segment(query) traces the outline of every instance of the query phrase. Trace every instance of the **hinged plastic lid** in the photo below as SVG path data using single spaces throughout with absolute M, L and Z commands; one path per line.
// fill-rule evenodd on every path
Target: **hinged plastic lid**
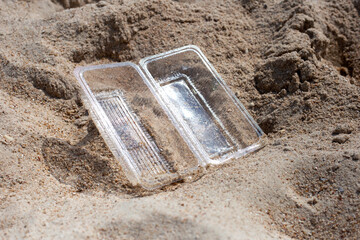
M 238 100 L 232 93 L 197 46 L 187 46 L 172 51 L 142 59 L 140 64 L 145 73 L 136 65 L 128 62 L 77 68 L 75 74 L 80 83 L 83 90 L 82 98 L 95 123 L 113 154 L 120 162 L 129 180 L 134 184 L 139 184 L 148 189 L 153 189 L 178 180 L 195 173 L 208 164 L 219 164 L 233 158 L 239 157 L 260 147 L 260 137 L 264 134 Z

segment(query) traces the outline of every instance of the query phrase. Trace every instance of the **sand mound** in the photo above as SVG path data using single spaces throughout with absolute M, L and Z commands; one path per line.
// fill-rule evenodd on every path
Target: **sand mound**
M 283 238 L 360 239 L 360 177 L 359 173 L 360 119 L 360 5 L 358 0 L 324 1 L 269 1 L 265 0 L 209 1 L 188 0 L 184 1 L 80 1 L 76 0 L 54 1 L 0 1 L 0 153 L 0 236 L 4 238 L 117 238 L 142 239 L 147 238 L 174 239 L 252 239 Z M 78 87 L 72 73 L 75 66 L 125 61 L 138 62 L 140 58 L 190 44 L 198 44 L 234 92 L 268 135 L 269 139 L 267 147 L 248 157 L 233 161 L 220 168 L 212 169 L 198 181 L 191 183 L 178 183 L 152 193 L 130 186 L 122 172 L 93 125 L 80 101 Z

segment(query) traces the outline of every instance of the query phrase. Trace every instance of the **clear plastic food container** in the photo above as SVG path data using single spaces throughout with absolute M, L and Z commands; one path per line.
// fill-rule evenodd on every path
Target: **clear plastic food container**
M 231 159 L 240 157 L 261 147 L 263 132 L 234 95 L 198 47 L 194 46 L 186 46 L 171 51 L 142 59 L 139 66 L 129 62 L 82 67 L 76 69 L 75 74 L 82 88 L 82 99 L 93 120 L 111 151 L 121 164 L 125 173 L 133 185 L 140 185 L 147 189 L 154 189 L 192 175 L 204 170 L 208 164 L 221 164 Z

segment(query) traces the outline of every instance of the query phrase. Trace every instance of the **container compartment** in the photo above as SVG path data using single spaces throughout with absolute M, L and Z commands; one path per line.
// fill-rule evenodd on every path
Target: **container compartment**
M 179 180 L 197 171 L 199 167 L 199 161 L 172 122 L 147 85 L 146 78 L 138 67 L 131 63 L 120 63 L 116 64 L 93 66 L 79 69 L 78 74 L 82 86 L 85 91 L 82 97 L 86 106 L 89 110 L 94 121 L 110 149 L 122 165 L 126 174 L 134 185 L 139 184 L 146 188 L 151 189 Z
M 172 113 L 176 118 L 177 124 L 185 130 L 187 136 L 186 141 L 190 144 L 196 147 L 196 151 L 200 154 L 202 159 L 207 163 L 217 164 L 222 163 L 232 158 L 241 156 L 261 146 L 259 139 L 264 134 L 253 119 L 252 119 L 243 106 L 226 85 L 214 68 L 202 53 L 196 46 L 187 46 L 182 48 L 146 58 L 140 61 L 140 64 L 149 78 L 151 85 L 158 93 Z M 186 115 L 191 112 L 192 114 Z

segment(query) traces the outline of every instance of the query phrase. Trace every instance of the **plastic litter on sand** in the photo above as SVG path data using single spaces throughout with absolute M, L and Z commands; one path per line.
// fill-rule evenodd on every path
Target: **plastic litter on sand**
M 240 157 L 261 147 L 263 132 L 234 95 L 198 47 L 194 46 L 187 46 L 171 51 L 142 59 L 139 66 L 129 62 L 83 67 L 75 69 L 75 74 L 82 88 L 82 99 L 105 141 L 114 155 L 119 161 L 132 184 L 141 186 L 148 189 L 153 189 L 195 174 L 210 164 L 221 164 L 231 159 Z

